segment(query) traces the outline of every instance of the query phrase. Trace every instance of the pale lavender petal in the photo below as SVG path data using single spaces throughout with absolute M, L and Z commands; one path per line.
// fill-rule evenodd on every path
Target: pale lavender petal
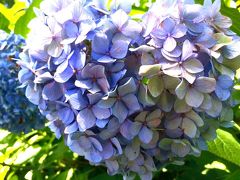
M 167 18 L 167 19 L 163 21 L 162 26 L 162 27 L 166 32 L 170 33 L 174 30 L 175 24 L 174 20 L 170 18 Z
M 101 108 L 96 105 L 95 104 L 92 108 L 92 111 L 96 118 L 101 120 L 109 118 L 111 114 L 110 110 L 105 108 L 106 109 Z
M 97 33 L 94 37 L 92 43 L 92 49 L 94 52 L 102 54 L 106 54 L 109 50 L 109 41 L 107 35 L 102 33 Z
M 111 15 L 111 20 L 115 26 L 119 29 L 121 29 L 123 25 L 127 22 L 129 18 L 127 14 L 121 9 L 119 9 L 119 10 L 115 12 L 115 13 Z
M 110 55 L 114 58 L 118 59 L 122 59 L 127 55 L 128 49 L 128 44 L 127 42 L 122 40 L 117 40 L 119 41 L 115 41 L 115 42 L 112 46 L 110 50 Z
M 139 133 L 139 138 L 143 143 L 147 144 L 151 141 L 153 137 L 153 133 L 152 130 L 151 130 L 145 126 L 143 126 Z
M 84 131 L 88 129 L 91 128 L 95 125 L 96 119 L 96 118 L 90 109 L 86 108 L 86 109 L 80 111 L 77 116 L 77 120 L 78 124 L 81 129 L 79 130 Z
M 57 100 L 61 97 L 63 96 L 63 92 L 62 87 L 58 82 L 57 84 L 54 80 L 54 82 L 49 83 L 44 86 L 43 90 L 42 95 L 45 100 L 53 101 Z
M 65 107 L 67 108 L 60 109 L 58 112 L 59 119 L 66 125 L 69 125 L 74 119 L 74 115 L 73 111 L 69 108 Z
M 184 61 L 190 57 L 191 55 L 192 57 L 193 47 L 189 40 L 185 40 L 183 44 L 182 51 L 182 59 L 181 57 L 182 61 Z
M 119 95 L 122 96 L 132 93 L 135 93 L 137 89 L 136 84 L 133 78 L 130 78 L 127 82 L 119 87 L 118 90 Z
M 141 109 L 140 105 L 136 96 L 132 94 L 129 94 L 125 96 L 121 99 L 125 102 L 124 103 L 127 107 L 129 111 L 129 115 L 130 114 L 136 113 L 135 112 L 140 110 Z
M 168 37 L 165 41 L 163 45 L 163 47 L 166 51 L 170 52 L 174 50 L 175 49 L 177 44 L 176 40 L 172 37 Z
M 128 114 L 128 110 L 125 106 L 121 101 L 117 101 L 114 105 L 112 109 L 112 114 L 116 117 L 117 117 L 120 123 L 121 123 L 127 118 Z
M 187 30 L 186 26 L 182 24 L 178 24 L 180 25 L 177 25 L 174 29 L 172 33 L 172 37 L 176 38 L 180 38 L 184 36 L 186 34 Z

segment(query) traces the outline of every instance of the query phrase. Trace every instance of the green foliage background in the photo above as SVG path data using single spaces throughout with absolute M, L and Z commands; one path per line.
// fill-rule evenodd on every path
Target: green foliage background
M 82 158 L 71 152 L 64 144 L 63 139 L 57 140 L 53 134 L 47 128 L 39 131 L 33 131 L 28 134 L 13 134 L 4 130 L 0 130 L 0 180 L 16 180 L 27 179 L 40 180 L 44 179 L 57 180 L 85 180 L 89 179 L 94 180 L 119 180 L 123 178 L 120 175 L 111 177 L 107 175 L 105 168 L 92 166 Z M 196 158 L 191 156 L 187 157 L 185 165 L 181 166 L 175 165 L 168 165 L 162 169 L 155 173 L 154 179 L 174 180 L 215 180 L 240 180 L 240 127 L 236 124 L 240 124 L 240 111 L 238 106 L 234 108 L 234 119 L 236 123 L 234 127 L 229 129 L 219 129 L 217 132 L 217 139 L 208 143 L 209 151 L 203 152 L 200 158 Z M 34 16 L 34 8 L 39 6 L 41 0 L 34 0 L 30 7 L 26 7 L 25 3 L 18 0 L 0 0 L 0 28 L 8 32 L 12 31 L 26 37 L 29 31 L 27 25 Z M 221 12 L 232 19 L 233 23 L 232 30 L 240 35 L 240 12 L 239 14 L 240 1 L 222 0 L 222 5 Z M 130 14 L 134 17 L 144 13 L 154 0 L 134 0 L 134 7 Z M 240 102 L 240 71 L 239 69 L 236 78 L 234 98 Z M 202 3 L 204 0 L 194 0 L 198 3 Z

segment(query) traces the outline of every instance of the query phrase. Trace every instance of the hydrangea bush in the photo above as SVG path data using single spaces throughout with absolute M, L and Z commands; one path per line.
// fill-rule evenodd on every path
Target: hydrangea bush
M 89 1 L 79 0 L 44 0 L 36 11 L 37 17 L 28 25 L 31 30 L 27 40 L 27 46 L 18 63 L 22 68 L 19 74 L 19 80 L 26 88 L 26 96 L 30 101 L 38 106 L 42 114 L 46 116 L 49 121 L 49 126 L 57 138 L 64 137 L 67 146 L 74 152 L 86 158 L 92 165 L 103 165 L 107 167 L 110 175 L 120 173 L 127 177 L 136 172 L 142 179 L 151 179 L 153 171 L 169 163 L 183 164 L 185 156 L 189 154 L 197 156 L 207 148 L 206 142 L 216 137 L 216 129 L 220 126 L 228 127 L 232 125 L 232 111 L 230 107 L 234 104 L 231 98 L 235 70 L 230 64 L 240 55 L 237 49 L 240 44 L 239 37 L 229 29 L 231 25 L 231 19 L 220 14 L 220 1 L 206 0 L 203 5 L 174 0 L 161 0 L 153 5 L 141 20 L 134 20 L 128 15 L 131 10 L 131 1 L 114 1 L 109 10 L 106 6 L 107 0 L 93 0 Z
M 39 112 L 37 107 L 28 101 L 24 94 L 24 89 L 19 88 L 20 84 L 17 78 L 19 69 L 13 61 L 14 58 L 19 58 L 19 54 L 21 50 L 21 48 L 25 43 L 24 39 L 21 37 L 12 33 L 8 34 L 3 31 L 0 31 L 0 105 L 0 127 L 16 133 L 25 132 L 25 133 L 29 132 L 33 129 L 39 129 L 44 127 L 44 118 Z

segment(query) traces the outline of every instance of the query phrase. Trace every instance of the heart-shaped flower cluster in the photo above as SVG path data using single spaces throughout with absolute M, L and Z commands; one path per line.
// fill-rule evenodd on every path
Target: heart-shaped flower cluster
M 25 43 L 24 39 L 21 37 L 12 33 L 8 35 L 5 31 L 0 31 L 0 105 L 0 128 L 3 128 L 12 132 L 18 133 L 25 132 L 29 132 L 33 129 L 39 129 L 44 127 L 44 117 L 40 114 L 38 109 L 36 105 L 31 104 L 28 100 L 24 95 L 24 90 L 18 87 L 20 84 L 17 79 L 17 75 L 19 69 L 13 61 L 14 58 L 19 58 L 19 53 L 21 52 L 21 48 Z
M 214 139 L 216 135 L 216 129 L 221 125 L 227 127 L 232 125 L 233 113 L 229 105 L 235 104 L 231 99 L 231 95 L 235 71 L 240 53 L 237 49 L 240 44 L 239 37 L 229 29 L 232 21 L 219 13 L 221 1 L 217 0 L 212 4 L 212 0 L 206 0 L 203 6 L 175 0 L 163 0 L 153 5 L 140 21 L 134 21 L 128 14 L 131 10 L 131 1 L 114 1 L 109 11 L 106 5 L 107 1 L 93 0 L 89 1 L 79 0 L 46 0 L 41 3 L 40 10 L 36 10 L 37 17 L 29 25 L 31 31 L 27 40 L 27 47 L 19 62 L 22 68 L 19 74 L 20 82 L 26 86 L 26 95 L 31 102 L 36 104 L 49 121 L 49 127 L 55 132 L 57 137 L 63 136 L 67 145 L 73 151 L 84 157 L 94 165 L 103 165 L 107 167 L 110 175 L 118 173 L 129 175 L 133 172 L 139 174 L 142 179 L 152 179 L 152 171 L 168 163 L 181 163 L 187 154 L 199 155 L 202 150 L 206 149 L 206 141 Z

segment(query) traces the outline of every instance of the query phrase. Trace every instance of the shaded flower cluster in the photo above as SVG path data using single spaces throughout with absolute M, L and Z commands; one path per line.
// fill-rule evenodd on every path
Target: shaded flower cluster
M 17 79 L 19 67 L 17 67 L 13 59 L 15 58 L 19 58 L 19 54 L 21 50 L 21 48 L 25 43 L 24 39 L 21 37 L 12 33 L 8 34 L 3 31 L 0 31 L 0 105 L 0 127 L 16 133 L 25 132 L 25 133 L 29 132 L 33 129 L 39 129 L 44 127 L 44 117 L 40 114 L 38 109 L 36 105 L 30 104 L 28 100 L 24 95 L 24 89 L 19 88 L 20 84 Z
M 19 80 L 26 88 L 26 95 L 30 101 L 38 106 L 42 114 L 46 116 L 49 121 L 49 126 L 59 139 L 62 135 L 67 145 L 73 151 L 84 157 L 94 165 L 103 165 L 107 167 L 110 175 L 119 173 L 128 176 L 135 172 L 143 179 L 151 179 L 153 171 L 169 163 L 182 164 L 186 155 L 190 154 L 198 156 L 202 150 L 206 150 L 206 141 L 214 139 L 216 135 L 216 129 L 220 126 L 232 126 L 231 108 L 231 94 L 235 72 L 232 63 L 237 61 L 240 54 L 237 49 L 240 43 L 239 38 L 235 33 L 229 30 L 232 21 L 219 13 L 220 7 L 220 0 L 213 2 L 208 0 L 202 5 L 187 3 L 174 0 L 163 0 L 153 5 L 140 21 L 134 21 L 128 14 L 131 10 L 131 3 L 126 1 L 115 1 L 108 10 L 105 1 L 93 0 L 89 1 L 79 0 L 46 0 L 41 3 L 40 9 L 36 11 L 37 17 L 30 24 L 31 31 L 27 40 L 27 47 L 18 62 L 22 69 L 19 73 Z

